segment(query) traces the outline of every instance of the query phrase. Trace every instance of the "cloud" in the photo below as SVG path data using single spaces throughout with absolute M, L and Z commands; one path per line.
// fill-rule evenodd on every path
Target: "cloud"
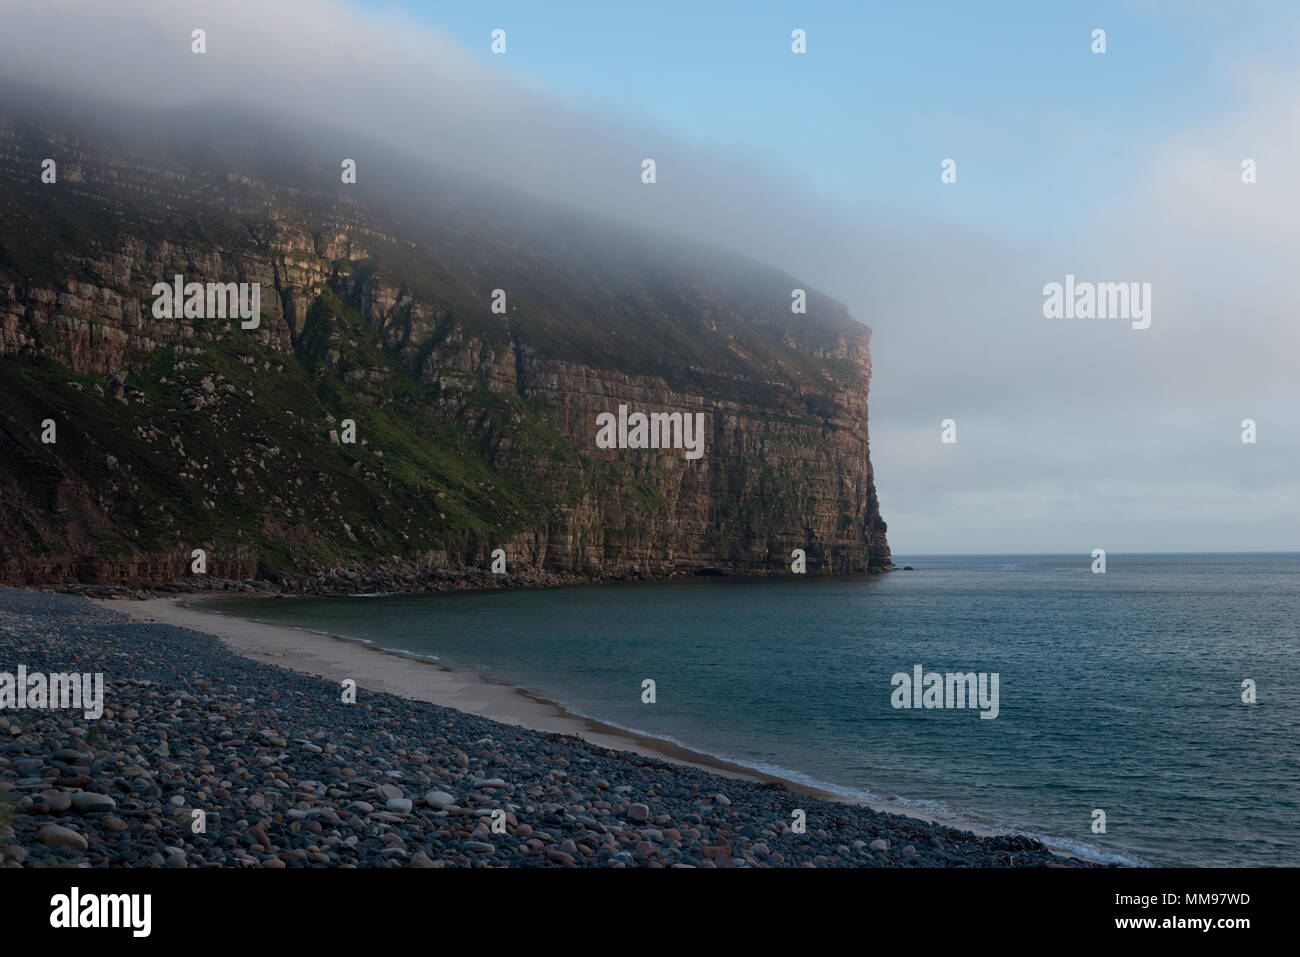
M 679 232 L 765 261 L 838 298 L 873 329 L 872 456 L 891 539 L 898 552 L 1057 550 L 1091 535 L 1099 548 L 1120 540 L 1136 549 L 1300 547 L 1298 332 L 1291 278 L 1300 210 L 1293 165 L 1300 151 L 1300 77 L 1251 72 L 1246 50 L 1225 59 L 1233 110 L 1150 143 L 1088 115 L 1099 136 L 1139 162 L 1096 171 L 1124 177 L 1114 202 L 1099 201 L 1085 222 L 1060 222 L 1044 207 L 1037 236 L 999 224 L 958 225 L 939 210 L 891 206 L 888 184 L 865 184 L 868 197 L 832 202 L 764 166 L 761 158 L 692 143 L 659 126 L 607 111 L 584 111 L 539 83 L 510 79 L 436 30 L 397 15 L 363 12 L 334 0 L 205 3 L 194 0 L 47 1 L 5 5 L 0 70 L 10 78 L 157 107 L 231 98 L 333 125 L 543 197 L 655 229 Z M 1041 288 L 1071 272 L 1087 280 L 1152 282 L 1155 314 L 1150 330 L 1132 331 L 1121 321 L 1043 319 Z M 1260 421 L 1259 445 L 1242 446 L 1238 423 L 1247 415 Z M 939 421 L 951 417 L 959 422 L 959 446 L 940 446 Z M 1237 172 L 1246 155 L 1259 161 L 1259 183 L 1244 187 Z M 651 190 L 639 183 L 641 160 L 657 161 L 659 183 Z M 207 55 L 190 53 L 190 32 L 207 30 Z M 1224 502 L 1207 521 L 1206 501 Z M 1061 147 L 1045 142 L 1035 159 Z M 1106 195 L 1093 181 L 1082 192 Z

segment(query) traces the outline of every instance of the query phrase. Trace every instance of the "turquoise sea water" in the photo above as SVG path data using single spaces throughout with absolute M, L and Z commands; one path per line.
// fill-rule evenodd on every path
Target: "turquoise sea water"
M 1300 864 L 1300 554 L 1109 556 L 1106 575 L 1091 574 L 1089 556 L 900 557 L 916 569 L 863 579 L 710 580 L 491 593 L 209 602 L 227 613 L 362 639 L 508 680 L 583 714 L 770 772 L 869 800 L 887 799 L 952 821 L 1032 834 L 1061 849 L 1125 863 L 1247 866 Z M 926 672 L 998 673 L 998 717 L 981 720 L 979 709 L 898 709 L 891 704 L 892 676 L 920 664 Z M 1258 703 L 1242 703 L 1244 679 L 1256 682 Z M 656 703 L 642 703 L 642 681 L 655 680 Z M 1106 833 L 1092 832 L 1095 808 L 1106 813 Z

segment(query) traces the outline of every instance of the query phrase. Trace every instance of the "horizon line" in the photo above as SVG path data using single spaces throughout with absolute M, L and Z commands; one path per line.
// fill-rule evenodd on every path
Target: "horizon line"
M 1062 552 L 899 552 L 891 549 L 891 558 L 901 555 L 915 557 L 1063 557 L 1079 555 L 1090 555 L 1090 552 L 1066 551 Z M 1236 555 L 1293 554 L 1300 555 L 1300 547 L 1290 549 L 1272 549 L 1217 551 L 1125 551 L 1107 550 L 1106 555 L 1156 555 L 1161 556 Z

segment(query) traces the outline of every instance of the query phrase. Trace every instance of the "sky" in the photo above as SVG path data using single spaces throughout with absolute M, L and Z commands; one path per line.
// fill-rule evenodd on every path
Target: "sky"
M 840 300 L 872 330 L 871 456 L 895 554 L 1300 550 L 1300 342 L 1292 277 L 1300 241 L 1300 7 L 1272 2 L 910 3 L 494 2 L 443 3 L 324 0 L 157 0 L 0 2 L 0 75 L 152 105 L 241 97 L 328 121 L 545 197 L 648 227 L 685 233 L 776 266 Z M 1151 327 L 1137 331 L 1122 319 L 1045 319 L 1042 288 L 1069 273 L 1089 281 L 1151 283 Z M 638 180 L 642 158 L 655 157 L 659 181 L 650 194 Z M 208 55 L 189 54 L 192 27 L 208 30 Z M 806 30 L 807 54 L 790 52 L 793 29 Z M 1257 183 L 1241 183 L 1242 159 L 1256 160 Z M 506 54 L 491 53 L 492 30 L 506 30 Z M 940 182 L 940 163 L 956 160 L 957 182 Z M 1257 442 L 1241 442 L 1243 419 L 1256 420 Z M 1091 52 L 1093 29 L 1106 30 L 1106 53 Z M 941 442 L 942 420 L 956 421 L 956 443 Z

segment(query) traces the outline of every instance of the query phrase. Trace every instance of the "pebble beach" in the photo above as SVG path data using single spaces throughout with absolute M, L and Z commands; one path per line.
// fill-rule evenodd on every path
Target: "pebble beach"
M 359 685 L 354 703 L 345 703 L 339 683 L 243 655 L 212 634 L 140 619 L 71 595 L 0 588 L 0 671 L 104 673 L 103 717 L 89 721 L 79 709 L 0 709 L 0 867 L 704 867 L 1080 867 L 1088 863 L 1054 854 L 1026 837 L 975 834 L 793 790 L 780 782 L 747 780 L 616 748 L 572 734 L 534 729 Z

